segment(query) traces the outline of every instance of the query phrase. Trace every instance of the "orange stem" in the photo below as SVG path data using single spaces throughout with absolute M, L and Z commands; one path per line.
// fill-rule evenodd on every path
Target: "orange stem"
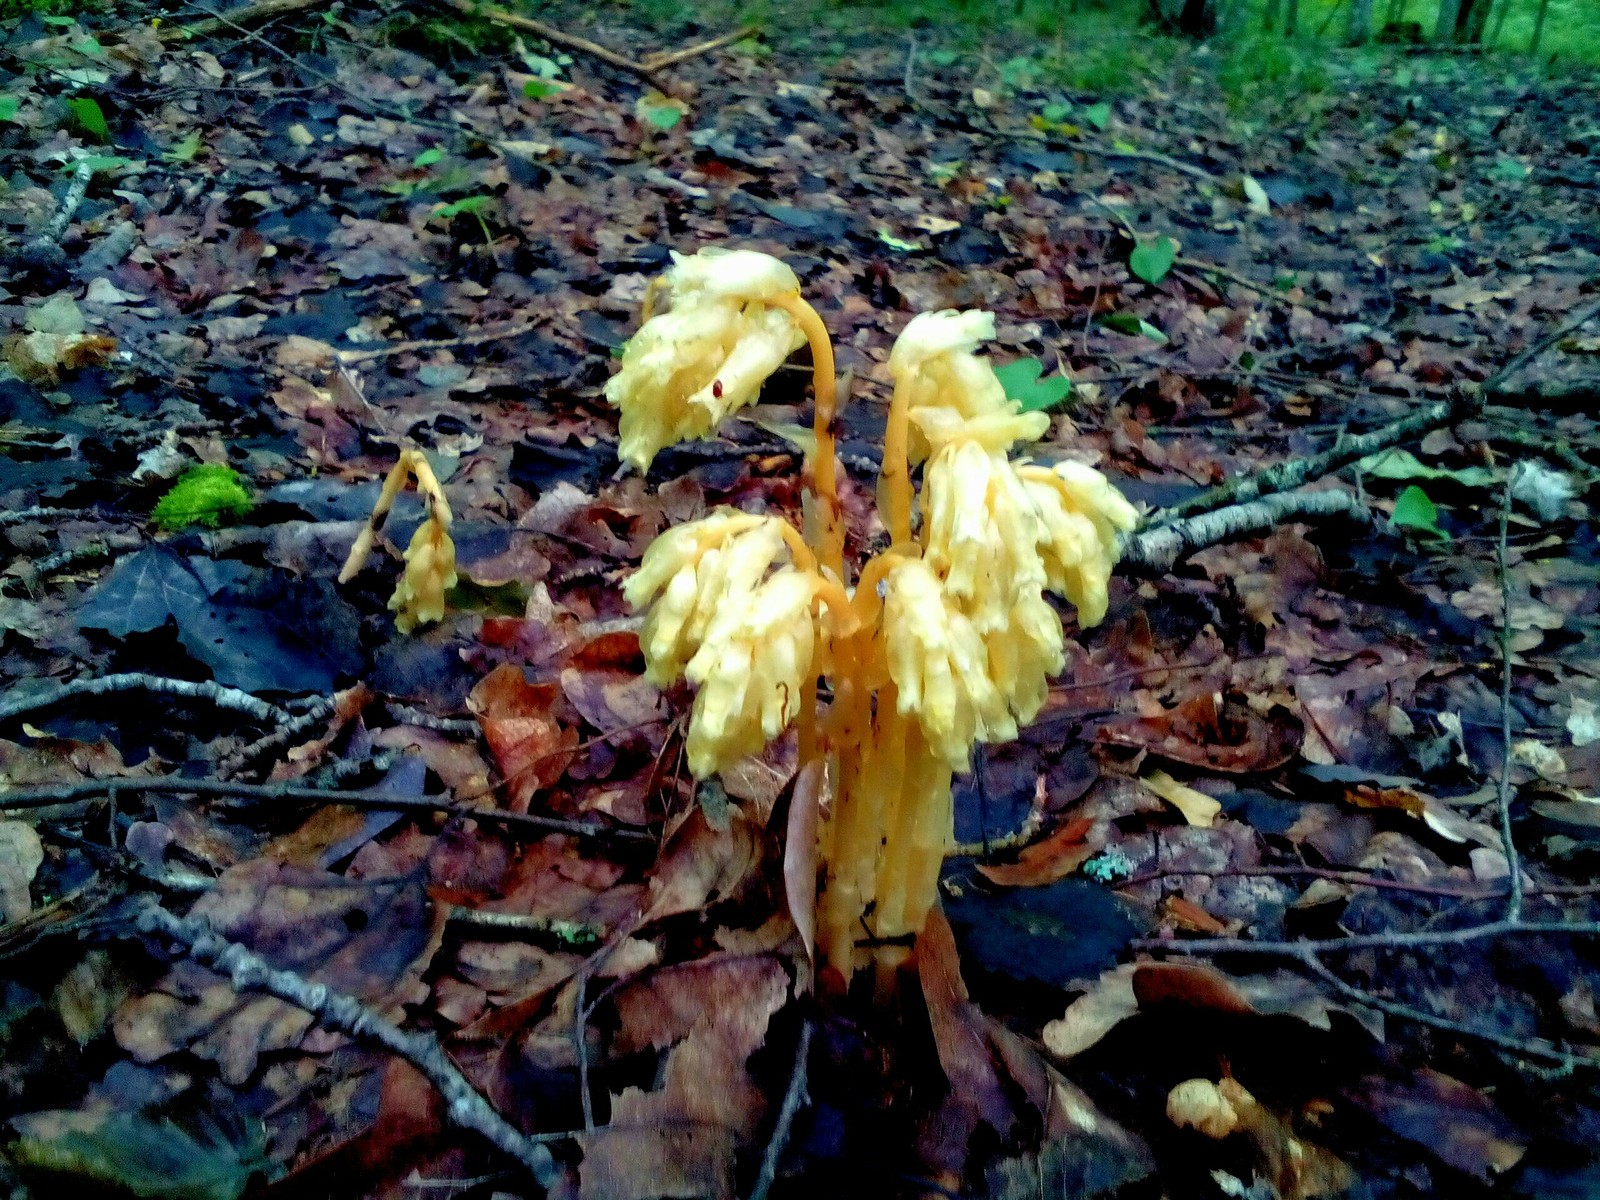
M 837 464 L 833 428 L 836 416 L 837 400 L 834 356 L 830 337 L 819 315 L 801 296 L 796 294 L 775 299 L 773 303 L 793 315 L 807 339 L 813 358 L 814 422 L 815 449 L 811 472 L 812 488 L 820 509 L 821 528 L 815 535 L 819 560 L 841 580 L 845 579 L 843 557 L 843 535 L 838 498 Z
M 886 426 L 880 480 L 884 522 L 893 543 L 909 542 L 911 537 L 911 513 L 912 495 L 908 459 L 910 388 L 906 383 L 896 382 Z

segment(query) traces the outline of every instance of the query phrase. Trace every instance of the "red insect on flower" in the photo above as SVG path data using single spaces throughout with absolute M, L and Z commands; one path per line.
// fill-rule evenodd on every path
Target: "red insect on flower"
M 713 381 L 712 389 L 714 398 L 721 399 L 723 392 L 723 382 L 719 379 Z

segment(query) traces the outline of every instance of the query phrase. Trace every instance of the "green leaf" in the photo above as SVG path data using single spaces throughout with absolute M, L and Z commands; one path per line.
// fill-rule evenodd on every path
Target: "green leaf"
M 417 168 L 425 168 L 433 166 L 444 158 L 444 150 L 438 147 L 429 147 L 416 155 L 412 161 L 412 165 Z
M 55 15 L 45 15 L 41 14 L 38 19 L 44 24 L 60 28 L 70 27 L 75 24 L 75 19 L 69 16 Z
M 201 137 L 199 131 L 195 130 L 181 140 L 163 155 L 165 161 L 176 163 L 192 161 L 197 155 L 201 147 Z
M 1169 273 L 1176 259 L 1179 243 L 1167 236 L 1163 235 L 1152 239 L 1141 240 L 1129 256 L 1129 267 L 1134 275 L 1147 283 L 1154 285 L 1159 284 Z
M 933 65 L 941 67 L 949 67 L 958 61 L 960 56 L 957 51 L 946 48 L 932 50 L 928 56 L 929 60 Z
M 480 194 L 463 198 L 450 203 L 439 205 L 434 211 L 433 216 L 437 218 L 453 219 L 456 215 L 469 215 L 481 218 L 482 214 L 495 199 L 492 195 Z
M 1489 173 L 1492 178 L 1505 182 L 1521 182 L 1527 179 L 1530 174 L 1528 167 L 1518 160 L 1510 156 L 1502 154 L 1498 156 L 1494 165 Z
M 1109 122 L 1112 112 L 1111 103 L 1102 101 L 1093 105 L 1083 112 L 1083 120 L 1097 130 L 1103 131 Z
M 683 117 L 683 110 L 676 106 L 664 105 L 657 107 L 650 107 L 645 110 L 645 115 L 650 124 L 664 131 L 672 129 L 680 123 Z
M 1044 364 L 1037 359 L 1025 358 L 994 368 L 994 373 L 1003 386 L 1008 399 L 1019 402 L 1023 411 L 1044 411 L 1062 404 L 1070 395 L 1072 388 L 1071 380 L 1054 373 L 1043 378 Z
M 1495 473 L 1486 467 L 1473 467 L 1458 469 L 1448 469 L 1429 466 L 1423 463 L 1410 451 L 1396 447 L 1369 456 L 1358 463 L 1360 469 L 1373 478 L 1389 480 L 1430 479 L 1449 479 L 1468 487 L 1487 486 L 1497 481 Z
M 11 122 L 15 121 L 20 105 L 19 97 L 12 95 L 0 95 L 0 122 Z
M 1142 336 L 1163 345 L 1171 341 L 1163 331 L 1133 314 L 1120 312 L 1107 315 L 1101 318 L 1101 323 L 1105 326 L 1131 336 Z
M 82 165 L 86 165 L 92 174 L 106 174 L 115 175 L 136 166 L 142 167 L 143 164 L 122 156 L 110 155 L 88 155 L 83 158 L 65 163 L 61 168 L 64 172 L 73 173 Z
M 918 243 L 899 238 L 890 233 L 886 227 L 879 227 L 876 231 L 877 239 L 890 249 L 907 253 L 917 251 L 924 248 Z
M 152 513 L 152 521 L 162 530 L 172 532 L 194 525 L 217 528 L 223 516 L 240 517 L 247 515 L 252 506 L 251 496 L 232 467 L 216 464 L 204 464 L 188 470 L 158 503 Z
M 1449 535 L 1438 526 L 1438 508 L 1422 488 L 1411 484 L 1398 498 L 1390 519 L 1392 525 L 1425 534 L 1440 539 L 1449 540 Z
M 75 97 L 67 100 L 66 105 L 71 123 L 86 136 L 103 143 L 111 141 L 109 128 L 100 105 L 94 99 L 87 97 Z
M 1069 105 L 1061 102 L 1053 102 L 1046 105 L 1041 109 L 1040 116 L 1047 122 L 1055 123 L 1063 121 L 1071 111 Z
M 545 99 L 564 90 L 561 85 L 541 79 L 529 79 L 524 83 L 523 92 L 525 97 L 536 99 Z

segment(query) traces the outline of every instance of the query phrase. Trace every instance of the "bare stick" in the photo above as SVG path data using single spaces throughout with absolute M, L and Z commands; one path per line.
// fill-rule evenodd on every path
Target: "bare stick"
M 332 713 L 334 706 L 330 700 L 319 698 L 302 714 L 279 724 L 269 733 L 232 754 L 218 765 L 217 772 L 221 778 L 229 778 L 265 755 L 289 743 Z
M 243 946 L 219 936 L 201 918 L 179 918 L 152 901 L 139 911 L 136 921 L 140 932 L 162 934 L 182 944 L 187 957 L 225 976 L 236 991 L 261 991 L 312 1014 L 320 1024 L 363 1041 L 374 1043 L 405 1059 L 429 1080 L 445 1100 L 450 1121 L 459 1127 L 477 1132 L 498 1149 L 527 1168 L 541 1186 L 549 1186 L 556 1174 L 550 1150 L 525 1136 L 501 1117 L 447 1056 L 435 1037 L 403 1030 L 356 999 L 288 971 L 278 970 Z
M 1256 474 L 1239 477 L 1155 513 L 1147 523 L 1147 529 L 1170 524 L 1183 517 L 1293 489 L 1338 470 L 1349 464 L 1445 424 L 1462 406 L 1458 401 L 1440 401 L 1425 406 L 1408 416 L 1365 434 L 1342 439 L 1327 451 L 1306 458 L 1291 459 Z
M 1512 678 L 1511 619 L 1511 594 L 1507 558 L 1508 523 L 1512 505 L 1511 482 L 1509 477 L 1505 484 L 1499 521 L 1497 547 L 1497 569 L 1502 601 L 1502 621 L 1499 636 L 1502 671 L 1500 702 L 1500 718 L 1503 755 L 1497 789 L 1497 806 L 1500 836 L 1509 871 L 1509 885 L 1506 920 L 1512 922 L 1520 921 L 1523 902 L 1523 891 L 1520 862 L 1513 835 L 1510 806 L 1510 777 L 1512 762 L 1511 700 Z
M 408 352 L 424 352 L 485 344 L 494 341 L 517 337 L 530 332 L 537 327 L 537 322 L 526 322 L 495 330 L 465 335 L 455 338 L 403 341 L 370 348 L 336 351 L 336 357 L 341 364 L 350 365 Z
M 1569 1069 L 1579 1065 L 1600 1066 L 1600 1059 L 1589 1055 L 1580 1055 L 1538 1042 L 1516 1038 L 1448 1019 L 1405 1004 L 1372 994 L 1347 982 L 1314 956 L 1308 954 L 1299 958 L 1302 964 L 1336 991 L 1353 1002 L 1405 1020 L 1486 1042 L 1513 1054 L 1555 1062 Z
M 378 790 L 344 792 L 285 783 L 253 784 L 228 780 L 169 776 L 152 778 L 131 777 L 96 779 L 37 789 L 0 790 L 0 811 L 48 807 L 116 794 L 187 794 L 255 800 L 298 800 L 376 810 L 440 814 L 478 822 L 583 837 L 648 842 L 656 840 L 646 831 L 612 827 L 456 803 L 442 797 L 409 797 Z
M 1496 392 L 1511 377 L 1557 343 L 1593 318 L 1600 314 L 1600 299 L 1577 310 L 1569 319 L 1534 342 L 1500 368 L 1480 385 L 1480 391 L 1486 395 Z
M 750 24 L 732 32 L 675 51 L 661 52 L 647 56 L 640 64 L 649 70 L 657 72 L 756 35 L 760 29 L 760 25 Z
M 186 25 L 158 29 L 158 36 L 165 41 L 179 40 L 210 35 L 231 27 L 243 26 L 316 6 L 321 0 L 255 0 L 255 2 L 236 7 L 203 20 Z
M 273 724 L 288 723 L 293 719 L 286 710 L 241 690 L 224 686 L 211 681 L 192 681 L 166 678 L 140 673 L 125 673 L 93 679 L 82 679 L 61 685 L 47 692 L 13 699 L 0 705 L 0 722 L 47 709 L 74 698 L 142 691 L 188 699 L 203 700 L 223 709 L 239 712 L 261 722 Z
M 1298 957 L 1305 954 L 1320 954 L 1367 949 L 1387 950 L 1436 948 L 1504 938 L 1548 935 L 1600 937 L 1600 922 L 1542 922 L 1501 920 L 1454 930 L 1403 931 L 1318 940 L 1278 941 L 1223 937 L 1192 939 L 1142 938 L 1129 943 L 1135 949 L 1187 956 L 1206 956 L 1232 954 Z
M 466 15 L 481 17 L 499 24 L 533 34 L 553 44 L 585 54 L 615 68 L 643 79 L 664 92 L 667 88 L 655 68 L 628 58 L 581 36 L 570 34 L 536 19 L 508 12 L 491 5 L 475 3 L 471 0 L 442 0 L 445 4 Z
M 1310 517 L 1342 516 L 1366 523 L 1372 519 L 1358 497 L 1337 489 L 1272 495 L 1162 524 L 1135 534 L 1124 541 L 1120 562 L 1127 566 L 1140 566 L 1164 573 L 1182 556 L 1195 550 L 1239 536 L 1267 531 L 1285 522 Z
M 1292 299 L 1279 290 L 1259 283 L 1243 275 L 1208 261 L 1185 257 L 1179 257 L 1174 260 L 1176 266 L 1202 274 L 1215 276 L 1256 293 L 1268 299 L 1294 307 L 1299 307 L 1330 317 L 1338 316 L 1332 310 L 1308 298 Z
M 52 244 L 59 243 L 85 197 L 93 175 L 93 166 L 88 158 L 78 161 L 70 186 L 51 222 L 39 239 Z
M 812 1022 L 808 1018 L 802 1024 L 789 1083 L 769 1142 L 764 1154 L 757 1180 L 748 1200 L 766 1200 L 775 1178 L 791 1133 L 793 1121 L 806 1099 L 807 1067 L 813 1028 Z

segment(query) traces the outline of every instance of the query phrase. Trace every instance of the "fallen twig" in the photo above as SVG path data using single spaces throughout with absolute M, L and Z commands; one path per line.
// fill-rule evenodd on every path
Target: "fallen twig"
M 586 55 L 615 68 L 643 79 L 664 93 L 666 87 L 656 68 L 621 55 L 587 38 L 567 33 L 542 21 L 506 11 L 492 5 L 476 3 L 472 0 L 441 0 L 444 4 L 466 15 L 479 17 L 538 36 L 551 43 Z
M 336 351 L 336 358 L 341 364 L 351 365 L 406 352 L 423 352 L 479 345 L 494 341 L 517 337 L 532 331 L 537 327 L 538 322 L 525 322 L 499 329 L 464 335 L 452 338 L 405 341 L 386 344 L 369 348 Z
M 26 574 L 8 579 L 5 586 L 21 583 L 29 587 L 44 577 L 98 559 L 107 558 L 120 551 L 140 549 L 145 541 L 139 534 L 112 534 L 85 542 L 77 546 L 29 563 L 25 561 Z
M 82 679 L 61 685 L 49 691 L 21 697 L 0 704 L 0 722 L 53 707 L 70 699 L 140 691 L 208 702 L 220 708 L 242 713 L 264 723 L 278 724 L 291 722 L 294 718 L 285 710 L 246 692 L 210 681 L 192 681 L 166 678 L 142 673 L 125 673 L 92 679 Z
M 1348 1000 L 1399 1018 L 1489 1043 L 1515 1055 L 1555 1062 L 1568 1069 L 1581 1065 L 1600 1066 L 1600 1057 L 1576 1054 L 1541 1042 L 1516 1038 L 1433 1014 L 1406 1004 L 1375 995 L 1347 982 L 1313 954 L 1307 954 L 1298 958 L 1302 965 Z
M 1136 949 L 1188 956 L 1208 956 L 1234 954 L 1299 957 L 1305 954 L 1322 954 L 1367 949 L 1383 950 L 1436 948 L 1511 937 L 1552 935 L 1600 937 L 1600 922 L 1556 922 L 1499 920 L 1452 930 L 1402 931 L 1317 940 L 1259 940 L 1225 937 L 1193 939 L 1151 938 L 1136 939 L 1129 944 Z
M 442 797 L 409 797 L 378 790 L 344 792 L 286 783 L 254 784 L 218 779 L 170 777 L 129 777 L 94 779 L 43 788 L 0 791 L 0 811 L 40 808 L 113 795 L 154 793 L 165 794 L 189 794 L 253 800 L 301 800 L 375 810 L 434 813 L 496 825 L 525 828 L 589 838 L 604 838 L 628 841 L 654 841 L 648 832 L 454 803 Z
M 1124 540 L 1120 562 L 1126 566 L 1140 566 L 1160 572 L 1168 571 L 1179 558 L 1196 550 L 1242 535 L 1263 532 L 1286 522 L 1309 517 L 1342 516 L 1368 523 L 1372 517 L 1358 497 L 1345 491 L 1327 490 L 1310 492 L 1283 492 L 1150 527 Z
M 1239 477 L 1152 514 L 1145 524 L 1146 532 L 1153 532 L 1188 516 L 1292 490 L 1359 460 L 1443 425 L 1466 406 L 1463 401 L 1447 400 L 1432 403 L 1403 418 L 1365 434 L 1343 438 L 1327 451 L 1305 458 L 1287 460 L 1256 474 Z
M 806 1100 L 808 1058 L 813 1032 L 813 1023 L 807 1018 L 802 1024 L 797 1044 L 794 1062 L 786 1092 L 776 1120 L 771 1138 L 765 1150 L 757 1180 L 750 1194 L 749 1200 L 766 1200 L 775 1178 L 790 1137 L 794 1119 Z
M 1299 307 L 1332 318 L 1339 317 L 1337 313 L 1309 297 L 1293 298 L 1276 288 L 1261 284 L 1243 275 L 1209 261 L 1185 257 L 1179 257 L 1174 260 L 1176 266 L 1198 273 L 1217 277 L 1256 293 L 1268 299 L 1294 307 Z
M 756 35 L 760 29 L 760 25 L 750 24 L 732 32 L 675 51 L 661 52 L 646 56 L 641 65 L 652 71 L 657 72 Z
M 433 1036 L 405 1031 L 353 997 L 333 991 L 292 972 L 277 969 L 241 945 L 219 936 L 202 919 L 178 917 L 151 901 L 139 911 L 136 922 L 140 932 L 161 934 L 181 943 L 188 958 L 225 976 L 236 991 L 259 991 L 305 1010 L 326 1027 L 380 1046 L 401 1057 L 423 1074 L 446 1101 L 446 1111 L 453 1124 L 480 1134 L 495 1147 L 527 1168 L 542 1187 L 554 1182 L 554 1159 L 547 1148 L 520 1132 L 502 1118 L 453 1063 Z
M 1499 704 L 1502 741 L 1502 758 L 1496 792 L 1496 805 L 1500 835 L 1509 873 L 1506 921 L 1520 921 L 1523 902 L 1523 886 L 1520 860 L 1513 836 L 1510 805 L 1510 777 L 1513 758 L 1511 718 L 1512 660 L 1512 600 L 1507 562 L 1507 540 L 1509 519 L 1512 506 L 1512 485 L 1509 477 L 1505 483 L 1499 520 L 1497 548 L 1497 571 L 1502 603 L 1502 619 L 1499 634 L 1502 674 Z
M 230 755 L 219 764 L 217 770 L 219 777 L 227 779 L 267 754 L 290 743 L 301 734 L 329 716 L 334 710 L 333 702 L 325 698 L 319 698 L 304 713 L 280 723 L 274 730 Z
M 596 927 L 572 920 L 537 916 L 529 914 L 489 911 L 452 906 L 446 918 L 450 924 L 469 928 L 501 933 L 525 935 L 540 935 L 570 948 L 592 947 L 601 941 L 601 933 Z
M 253 0 L 255 1 L 186 25 L 175 25 L 158 28 L 157 35 L 164 41 L 174 41 L 210 35 L 231 27 L 245 26 L 264 20 L 316 6 L 321 0 Z

